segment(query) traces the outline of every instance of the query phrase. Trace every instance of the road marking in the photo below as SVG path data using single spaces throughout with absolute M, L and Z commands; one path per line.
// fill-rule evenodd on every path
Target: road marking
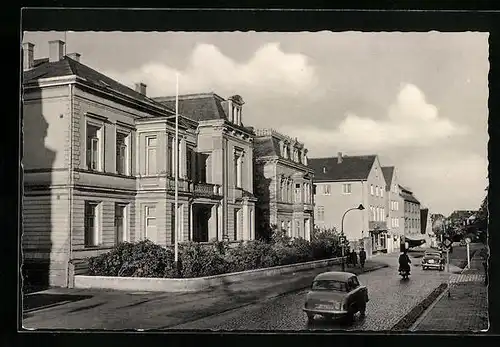
M 449 287 L 443 291 L 421 315 L 416 321 L 410 328 L 409 331 L 415 331 L 420 324 L 431 311 L 434 307 L 447 292 L 448 292 L 449 288 Z

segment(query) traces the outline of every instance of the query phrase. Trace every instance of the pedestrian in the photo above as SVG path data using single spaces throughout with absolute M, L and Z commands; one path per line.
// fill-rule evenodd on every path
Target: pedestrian
M 355 250 L 353 248 L 352 252 L 352 256 L 353 266 L 356 267 L 357 265 L 357 254 Z
M 364 267 L 366 259 L 366 253 L 363 247 L 362 247 L 360 251 L 359 252 L 359 257 L 361 268 L 362 269 L 364 269 Z

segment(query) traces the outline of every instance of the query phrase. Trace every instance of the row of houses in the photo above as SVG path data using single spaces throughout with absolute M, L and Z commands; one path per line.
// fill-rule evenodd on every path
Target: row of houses
M 393 166 L 382 166 L 377 155 L 346 156 L 339 152 L 337 157 L 323 158 L 311 158 L 309 162 L 315 174 L 314 183 L 316 188 L 314 197 L 315 203 L 315 221 L 317 228 L 322 229 L 334 228 L 343 232 L 353 249 L 364 247 L 369 255 L 381 252 L 391 252 L 399 250 L 406 243 L 410 247 L 426 243 L 431 246 L 432 228 L 428 207 L 423 207 L 410 188 L 403 186 L 399 179 L 398 170 Z M 365 208 L 346 214 L 348 210 L 361 205 Z
M 148 97 L 146 84 L 139 82 L 132 89 L 80 62 L 80 53 L 65 54 L 64 41 L 49 41 L 49 57 L 34 59 L 34 44 L 23 43 L 23 158 L 24 180 L 22 249 L 24 269 L 45 274 L 50 285 L 67 286 L 80 263 L 88 257 L 107 252 L 120 242 L 148 239 L 162 246 L 173 245 L 177 234 L 178 241 L 207 242 L 213 240 L 239 241 L 256 239 L 258 234 L 272 225 L 286 231 L 289 236 L 309 239 L 314 228 L 335 228 L 343 231 L 354 248 L 364 246 L 369 256 L 377 252 L 393 252 L 403 242 L 418 241 L 426 228 L 421 223 L 428 215 L 409 189 L 400 185 L 395 167 L 382 167 L 377 156 L 339 156 L 330 158 L 308 158 L 308 150 L 299 140 L 270 129 L 255 129 L 244 122 L 244 99 L 238 95 L 224 98 L 212 92 L 178 96 L 178 144 L 175 136 L 176 96 Z M 362 203 L 365 209 L 346 216 L 344 226 L 339 225 L 344 211 Z M 175 168 L 178 167 L 178 211 L 175 211 Z M 179 148 L 179 164 L 175 163 L 175 147 Z M 180 231 L 175 234 L 176 214 Z
M 233 241 L 256 239 L 256 223 L 281 225 L 293 237 L 309 238 L 313 225 L 313 172 L 308 165 L 307 151 L 303 143 L 272 130 L 256 129 L 245 124 L 243 115 L 244 101 L 238 94 L 225 99 L 213 92 L 178 97 L 179 125 L 179 165 L 175 165 L 175 96 L 151 98 L 147 96 L 147 86 L 140 82 L 132 89 L 81 63 L 79 53 L 65 54 L 64 41 L 49 41 L 49 58 L 34 59 L 34 44 L 23 43 L 23 157 L 24 181 L 22 246 L 24 267 L 27 272 L 45 274 L 48 284 L 63 286 L 68 284 L 76 266 L 84 259 L 108 251 L 120 242 L 147 239 L 164 246 L 175 243 L 175 168 L 178 167 L 178 241 L 206 242 L 214 239 Z

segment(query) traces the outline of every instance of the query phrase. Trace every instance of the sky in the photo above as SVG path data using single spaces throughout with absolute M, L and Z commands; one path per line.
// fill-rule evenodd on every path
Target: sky
M 487 187 L 488 99 L 488 33 L 470 32 L 455 33 L 343 32 L 322 31 L 313 33 L 216 32 L 208 33 L 184 32 L 145 33 L 103 32 L 26 32 L 23 41 L 35 43 L 35 58 L 48 57 L 48 40 L 66 40 L 66 53 L 81 53 L 81 62 L 133 88 L 135 82 L 146 82 L 148 96 L 175 95 L 175 74 L 179 72 L 179 93 L 214 92 L 223 97 L 239 94 L 246 101 L 242 111 L 244 125 L 273 129 L 299 139 L 309 149 L 309 158 L 335 156 L 340 152 L 347 155 L 379 154 L 382 166 L 396 166 L 401 184 L 411 188 L 418 199 L 434 213 L 450 214 L 454 210 L 479 208 Z

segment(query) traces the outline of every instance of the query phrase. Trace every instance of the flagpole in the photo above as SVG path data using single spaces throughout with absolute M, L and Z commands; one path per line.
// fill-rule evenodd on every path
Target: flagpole
M 178 263 L 178 203 L 178 185 L 179 165 L 178 134 L 178 117 L 179 113 L 178 111 L 179 81 L 179 76 L 177 72 L 176 77 L 176 88 L 175 111 L 175 152 L 174 159 L 175 171 L 174 175 L 175 179 L 175 216 L 174 247 L 174 260 L 176 265 L 176 269 L 179 270 Z

